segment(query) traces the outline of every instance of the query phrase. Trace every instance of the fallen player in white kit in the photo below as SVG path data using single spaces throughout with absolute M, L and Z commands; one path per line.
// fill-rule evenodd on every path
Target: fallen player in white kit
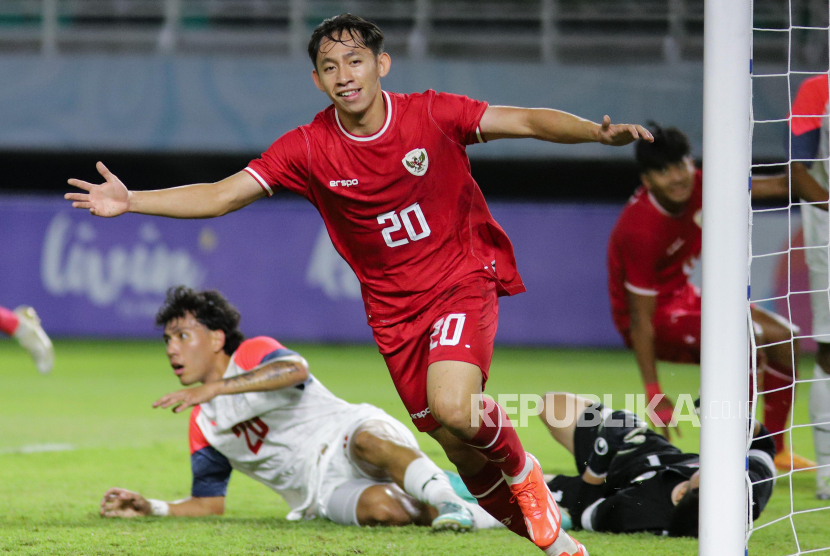
M 454 490 L 447 475 L 422 453 L 409 429 L 380 409 L 368 404 L 350 404 L 336 397 L 309 373 L 306 360 L 268 336 L 245 340 L 238 328 L 240 314 L 216 291 L 197 292 L 183 286 L 170 291 L 155 320 L 163 326 L 168 358 L 182 385 L 202 384 L 163 396 L 153 407 L 171 408 L 178 413 L 191 406 L 190 443 L 193 480 L 190 498 L 174 502 L 155 501 L 121 488 L 108 489 L 101 503 L 102 517 L 169 516 L 198 516 L 222 514 L 227 486 L 233 468 L 274 489 L 290 506 L 289 520 L 324 518 L 345 525 L 431 525 L 433 529 L 466 531 L 502 525 L 474 503 L 463 500 Z

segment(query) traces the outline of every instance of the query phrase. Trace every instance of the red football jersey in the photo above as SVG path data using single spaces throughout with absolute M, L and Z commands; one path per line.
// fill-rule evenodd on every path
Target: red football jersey
M 684 211 L 678 215 L 672 215 L 660 206 L 655 198 L 642 186 L 637 190 L 623 210 L 610 236 L 608 252 L 608 275 L 612 314 L 615 325 L 620 332 L 628 331 L 630 324 L 629 311 L 626 290 L 643 295 L 656 295 L 658 309 L 672 299 L 676 293 L 689 286 L 688 279 L 692 272 L 695 259 L 699 258 L 701 251 L 702 195 L 702 174 L 699 169 L 694 176 L 694 191 Z
M 385 125 L 374 135 L 365 137 L 350 135 L 341 124 L 333 105 L 318 114 L 311 123 L 286 133 L 246 169 L 270 195 L 280 186 L 307 198 L 320 212 L 333 244 L 355 272 L 361 284 L 368 321 L 373 326 L 393 324 L 420 312 L 422 308 L 450 287 L 476 272 L 485 272 L 496 279 L 501 296 L 526 291 L 516 268 L 512 244 L 490 213 L 480 190 L 471 175 L 465 146 L 482 140 L 478 126 L 487 104 L 461 96 L 430 91 L 408 95 L 383 92 L 386 111 Z

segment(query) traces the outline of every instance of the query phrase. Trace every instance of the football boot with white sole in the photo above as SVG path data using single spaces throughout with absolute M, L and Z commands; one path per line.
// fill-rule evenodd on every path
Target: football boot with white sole
M 437 507 L 439 514 L 432 522 L 431 526 L 434 531 L 444 531 L 449 530 L 459 532 L 468 532 L 473 530 L 474 526 L 474 519 L 470 510 L 463 506 L 452 502 L 445 502 Z
M 545 482 L 543 473 L 539 464 L 535 457 L 528 453 L 527 457 L 532 463 L 532 468 L 522 482 L 509 483 L 509 487 L 513 495 L 511 499 L 516 501 L 523 514 L 530 539 L 540 548 L 546 549 L 556 541 L 561 529 L 561 517 L 559 509 L 552 495 Z
M 34 309 L 28 306 L 20 306 L 13 311 L 18 317 L 19 324 L 13 335 L 22 347 L 28 351 L 33 359 L 38 370 L 42 374 L 48 374 L 52 369 L 54 362 L 54 354 L 52 342 L 42 328 L 39 318 Z

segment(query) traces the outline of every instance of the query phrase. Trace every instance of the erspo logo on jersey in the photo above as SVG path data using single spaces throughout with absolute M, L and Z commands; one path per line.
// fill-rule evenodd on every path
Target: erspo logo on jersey
M 349 180 L 333 180 L 329 182 L 330 187 L 338 187 L 336 186 L 346 187 L 355 186 L 359 184 L 358 179 L 353 179 Z
M 413 419 L 420 419 L 425 417 L 431 413 L 431 409 L 427 407 L 427 408 L 417 413 L 411 414 L 409 416 Z

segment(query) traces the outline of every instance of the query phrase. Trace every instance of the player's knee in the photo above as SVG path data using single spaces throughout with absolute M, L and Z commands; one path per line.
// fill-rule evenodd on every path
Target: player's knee
M 539 416 L 545 423 L 552 427 L 563 426 L 568 426 L 565 422 L 569 409 L 573 410 L 575 406 L 575 395 L 567 392 L 547 392 L 542 397 L 542 401 L 541 412 Z
M 390 461 L 394 459 L 392 450 L 394 446 L 390 440 L 382 438 L 368 431 L 363 431 L 355 435 L 350 445 L 350 456 L 354 464 L 368 476 L 380 480 L 389 478 L 388 468 Z
M 401 526 L 411 524 L 411 518 L 399 502 L 390 499 L 377 505 L 373 509 L 373 519 L 378 525 L 397 526 Z
M 372 461 L 372 456 L 382 450 L 384 441 L 367 431 L 362 431 L 355 435 L 352 441 L 351 448 L 353 457 L 361 460 L 368 461 Z
M 569 392 L 547 392 L 543 397 L 543 405 L 540 417 L 552 433 L 556 429 L 565 429 L 574 426 L 586 409 L 593 405 L 594 401 Z
M 361 495 L 358 505 L 358 513 L 360 525 L 377 525 L 400 526 L 409 524 L 413 521 L 394 491 L 394 485 L 379 485 L 368 489 Z
M 433 401 L 430 407 L 431 412 L 437 421 L 444 427 L 456 433 L 466 431 L 475 426 L 476 422 L 477 413 L 473 412 L 472 403 L 469 399 L 466 403 L 456 399 L 439 399 Z

